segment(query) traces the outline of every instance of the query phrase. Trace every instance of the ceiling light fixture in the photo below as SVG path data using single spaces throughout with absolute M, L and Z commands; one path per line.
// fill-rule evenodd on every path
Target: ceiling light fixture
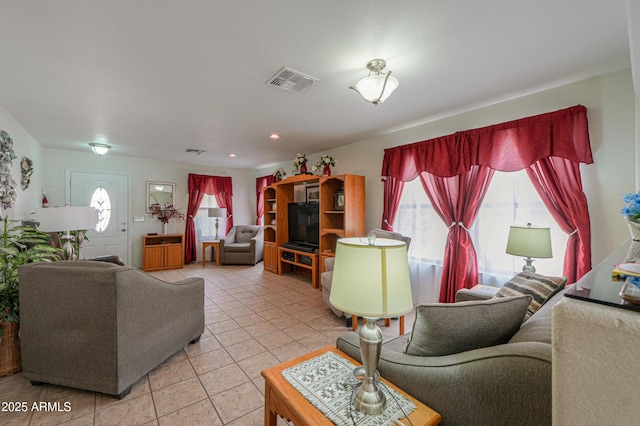
M 231 158 L 236 158 L 237 156 L 236 154 L 232 153 L 231 152 L 228 156 Z
M 89 143 L 89 145 L 94 153 L 95 153 L 100 156 L 101 156 L 107 153 L 111 148 L 111 146 L 109 145 L 97 143 Z
M 277 140 L 280 139 L 280 135 L 276 134 L 277 133 L 273 133 L 268 137 L 273 140 Z
M 398 86 L 399 82 L 396 78 L 391 76 L 391 70 L 387 73 L 382 72 L 386 65 L 386 61 L 379 59 L 373 59 L 366 64 L 369 71 L 369 75 L 361 80 L 354 86 L 348 88 L 355 90 L 365 101 L 370 102 L 376 105 L 383 103 Z

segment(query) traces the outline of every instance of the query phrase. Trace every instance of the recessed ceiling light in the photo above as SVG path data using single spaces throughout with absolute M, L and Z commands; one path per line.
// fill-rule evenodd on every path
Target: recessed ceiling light
M 277 140 L 280 139 L 280 135 L 276 134 L 277 133 L 273 133 L 268 137 L 273 140 Z
M 232 153 L 228 155 L 230 156 L 229 157 L 233 158 L 237 157 L 237 155 L 233 153 Z

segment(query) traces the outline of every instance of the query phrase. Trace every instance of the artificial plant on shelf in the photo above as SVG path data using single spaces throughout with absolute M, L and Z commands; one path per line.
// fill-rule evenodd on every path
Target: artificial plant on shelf
M 282 167 L 277 169 L 272 174 L 276 181 L 278 181 L 282 180 L 285 175 L 286 177 L 286 173 Z
M 319 162 L 312 167 L 312 171 L 315 172 L 323 168 L 323 175 L 331 175 L 331 171 L 330 167 L 335 167 L 336 162 L 335 162 L 334 158 L 324 153 L 321 157 Z
M 306 164 L 307 161 L 306 154 L 302 153 L 297 153 L 296 159 L 295 159 L 293 163 L 294 169 L 294 173 L 299 174 L 297 173 L 302 174 L 307 173 L 307 169 Z

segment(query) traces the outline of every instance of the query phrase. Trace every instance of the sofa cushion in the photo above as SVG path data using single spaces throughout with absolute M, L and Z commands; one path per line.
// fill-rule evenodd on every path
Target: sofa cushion
M 495 345 L 507 343 L 519 329 L 531 300 L 531 296 L 523 296 L 477 301 L 462 302 L 451 304 L 429 304 L 417 306 L 413 328 L 405 350 L 405 354 L 421 356 L 442 356 Z
M 250 252 L 251 248 L 250 243 L 232 243 L 230 244 L 225 244 L 225 251 L 228 252 Z
M 238 243 L 249 243 L 253 237 L 255 237 L 258 231 L 247 229 L 248 230 L 238 229 L 236 232 L 235 242 Z
M 546 276 L 529 272 L 521 272 L 506 283 L 496 294 L 493 298 L 509 297 L 523 295 L 530 295 L 532 300 L 529 306 L 525 321 L 529 319 L 547 300 L 563 289 L 567 281 L 567 277 L 558 277 Z

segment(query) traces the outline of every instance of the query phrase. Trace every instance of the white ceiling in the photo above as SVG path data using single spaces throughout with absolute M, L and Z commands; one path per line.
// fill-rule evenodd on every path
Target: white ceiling
M 0 104 L 45 147 L 87 151 L 89 142 L 103 142 L 114 146 L 110 154 L 180 161 L 226 167 L 258 168 L 282 161 L 292 161 L 297 152 L 314 153 L 447 114 L 620 69 L 630 67 L 628 20 L 630 4 L 637 14 L 637 0 L 312 0 L 183 0 L 1 0 L 0 5 Z M 382 57 L 401 85 L 385 103 L 375 107 L 347 88 L 366 75 L 366 62 Z M 283 65 L 320 79 L 306 94 L 293 94 L 264 84 Z M 188 148 L 207 150 L 199 156 L 184 152 Z M 273 131 L 283 136 L 278 142 L 267 138 Z

